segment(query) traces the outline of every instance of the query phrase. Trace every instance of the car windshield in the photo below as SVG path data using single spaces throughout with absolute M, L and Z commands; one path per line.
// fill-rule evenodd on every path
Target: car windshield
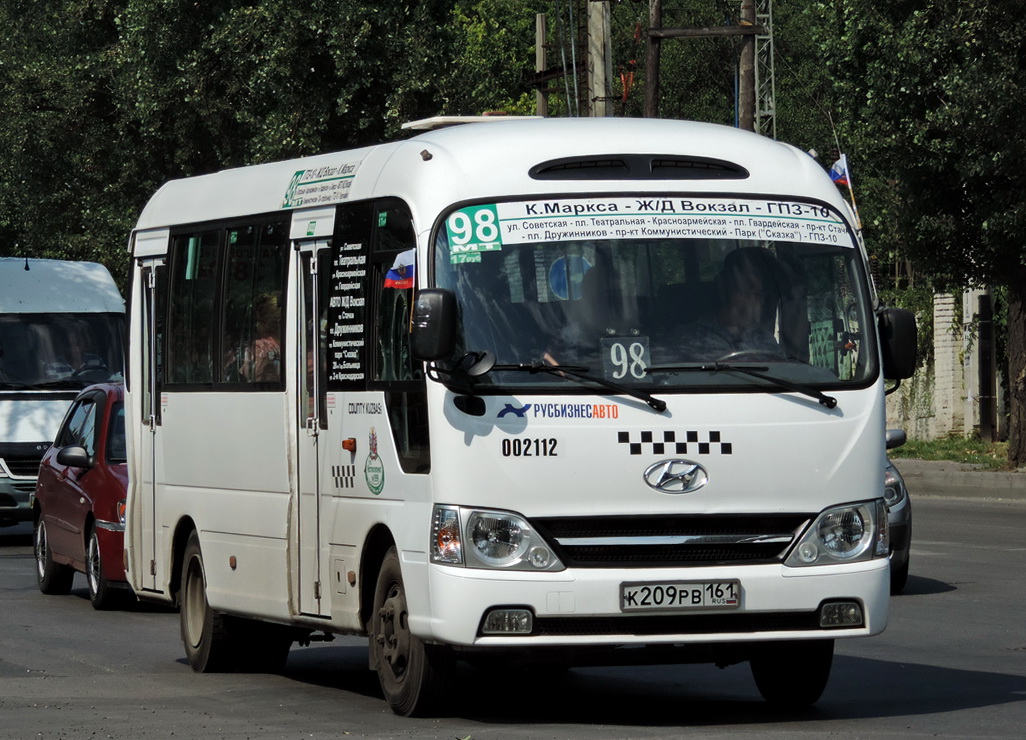
M 123 344 L 124 317 L 120 314 L 2 314 L 0 318 L 0 388 L 28 389 L 53 387 L 78 388 L 94 383 L 121 379 L 123 368 Z
M 494 203 L 465 207 L 448 214 L 436 235 L 434 265 L 436 286 L 454 290 L 459 307 L 460 351 L 494 353 L 497 364 L 491 372 L 475 381 L 476 385 L 537 389 L 568 388 L 568 373 L 524 372 L 532 364 L 571 366 L 608 381 L 661 389 L 770 387 L 761 375 L 810 387 L 840 389 L 867 381 L 877 369 L 872 357 L 867 287 L 855 239 L 839 215 L 825 206 L 797 202 L 704 198 L 638 198 L 621 197 Z

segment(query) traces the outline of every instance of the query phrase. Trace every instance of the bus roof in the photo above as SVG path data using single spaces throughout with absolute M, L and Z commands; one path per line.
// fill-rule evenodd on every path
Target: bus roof
M 426 213 L 466 199 L 592 191 L 723 193 L 809 197 L 824 201 L 846 214 L 847 206 L 821 165 L 799 149 L 755 134 L 716 124 L 656 119 L 591 118 L 538 118 L 471 123 L 432 130 L 406 140 L 364 148 L 230 170 L 166 183 L 151 199 L 139 217 L 138 230 L 218 220 L 373 197 L 394 196 L 415 200 Z M 539 177 L 530 173 L 540 163 L 577 158 L 599 161 L 615 155 L 684 158 L 730 163 L 748 174 L 744 178 L 707 176 L 696 180 L 680 174 L 668 177 Z
M 0 314 L 27 313 L 125 313 L 124 301 L 111 275 L 103 265 L 91 262 L 12 257 L 0 259 Z

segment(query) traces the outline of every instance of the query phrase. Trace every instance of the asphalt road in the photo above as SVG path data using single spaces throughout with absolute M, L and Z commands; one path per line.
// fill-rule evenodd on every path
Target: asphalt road
M 543 738 L 573 739 L 702 737 L 1019 738 L 1026 726 L 1026 537 L 1026 500 L 919 495 L 914 492 L 914 532 L 910 579 L 905 593 L 893 599 L 890 626 L 880 637 L 839 643 L 830 684 L 817 706 L 800 713 L 774 713 L 762 702 L 746 667 L 670 666 L 573 670 L 563 675 L 466 671 L 451 713 L 436 719 L 403 719 L 390 714 L 367 667 L 365 643 L 351 638 L 292 650 L 284 675 L 197 675 L 185 664 L 175 613 L 146 606 L 103 614 L 90 608 L 81 576 L 71 597 L 46 597 L 36 590 L 28 529 L 0 531 L 0 738 L 308 738 L 316 740 L 351 737 L 472 739 Z

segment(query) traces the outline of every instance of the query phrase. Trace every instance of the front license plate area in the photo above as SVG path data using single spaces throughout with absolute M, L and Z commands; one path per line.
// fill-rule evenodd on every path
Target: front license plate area
M 741 585 L 739 580 L 719 580 L 717 581 L 678 581 L 666 582 L 622 583 L 620 587 L 620 604 L 621 612 L 671 611 L 675 612 L 695 610 L 724 610 L 737 609 L 740 605 Z

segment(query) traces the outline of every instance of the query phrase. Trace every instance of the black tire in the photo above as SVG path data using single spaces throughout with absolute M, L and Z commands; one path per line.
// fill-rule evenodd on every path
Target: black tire
M 890 594 L 895 595 L 899 594 L 906 588 L 910 567 L 909 558 L 906 558 L 902 564 L 897 567 L 892 566 L 890 578 Z
M 767 702 L 783 708 L 797 709 L 811 706 L 821 697 L 830 675 L 834 645 L 834 640 L 809 640 L 805 641 L 785 641 L 759 644 L 754 647 L 750 659 L 751 671 L 761 695 Z
M 122 594 L 117 589 L 113 588 L 103 574 L 103 565 L 96 530 L 94 526 L 90 531 L 86 552 L 86 578 L 90 601 L 94 609 L 101 610 L 111 609 L 118 605 Z
M 36 521 L 33 533 L 33 539 L 36 567 L 37 584 L 41 592 L 48 595 L 67 595 L 71 590 L 75 571 L 70 566 L 54 562 L 48 540 L 45 523 L 41 514 Z
M 234 669 L 236 655 L 227 617 L 209 606 L 206 596 L 206 583 L 203 559 L 198 535 L 195 531 L 190 534 L 184 551 L 181 573 L 181 583 L 179 592 L 181 636 L 189 663 L 194 671 L 204 673 L 229 671 Z
M 452 680 L 454 661 L 451 652 L 442 647 L 426 645 L 409 630 L 408 610 L 399 559 L 394 546 L 386 554 L 378 575 L 372 611 L 368 626 L 370 645 L 371 667 L 375 669 L 386 701 L 394 713 L 403 716 L 424 716 L 440 709 L 447 688 Z

